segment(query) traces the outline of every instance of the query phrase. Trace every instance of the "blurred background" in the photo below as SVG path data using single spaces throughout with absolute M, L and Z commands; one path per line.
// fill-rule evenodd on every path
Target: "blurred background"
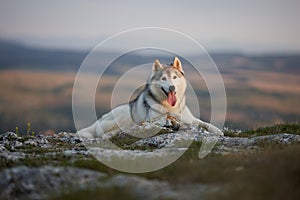
M 87 54 L 98 44 L 111 35 L 133 28 L 153 26 L 173 29 L 189 35 L 202 45 L 209 53 L 218 67 L 224 80 L 227 96 L 227 113 L 225 126 L 234 129 L 240 129 L 244 130 L 279 123 L 290 123 L 299 122 L 300 116 L 300 77 L 300 25 L 298 21 L 300 17 L 300 2 L 296 0 L 280 0 L 260 1 L 256 0 L 247 2 L 235 1 L 190 1 L 186 3 L 179 1 L 151 1 L 147 2 L 135 1 L 126 2 L 122 1 L 107 2 L 94 0 L 86 1 L 77 0 L 69 1 L 62 1 L 54 0 L 50 1 L 36 0 L 19 1 L 13 0 L 0 0 L 0 132 L 13 131 L 17 125 L 22 132 L 26 130 L 28 121 L 31 125 L 31 129 L 37 132 L 43 132 L 50 129 L 55 132 L 66 131 L 75 131 L 72 113 L 72 92 L 73 84 L 76 73 Z M 160 58 L 162 63 L 172 63 L 172 58 L 167 56 L 140 54 L 136 53 L 119 60 L 101 81 L 102 88 L 106 88 L 108 92 L 99 91 L 96 100 L 97 111 L 99 116 L 110 109 L 110 92 L 118 76 L 141 62 L 152 62 L 156 57 Z M 193 80 L 200 87 L 194 88 L 199 97 L 201 109 L 201 119 L 210 120 L 210 97 L 206 87 L 202 80 Z M 136 41 L 124 41 L 124 43 L 106 50 L 102 55 L 104 57 L 111 54 L 115 54 L 127 43 L 132 43 Z M 183 49 L 190 54 L 189 47 L 183 46 L 170 39 L 170 46 Z M 94 74 L 87 74 L 87 79 Z

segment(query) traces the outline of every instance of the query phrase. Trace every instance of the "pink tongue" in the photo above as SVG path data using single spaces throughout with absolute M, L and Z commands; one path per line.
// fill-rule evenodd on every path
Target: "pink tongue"
M 175 105 L 177 101 L 175 94 L 175 92 L 170 92 L 168 93 L 167 102 L 170 104 L 168 105 L 174 106 L 175 106 Z

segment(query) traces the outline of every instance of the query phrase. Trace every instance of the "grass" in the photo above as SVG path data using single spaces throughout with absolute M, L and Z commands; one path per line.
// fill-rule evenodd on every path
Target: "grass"
M 299 178 L 300 170 L 300 162 L 299 157 L 300 149 L 300 145 L 295 145 L 279 150 L 274 150 L 263 152 L 262 154 L 248 157 L 247 156 L 248 164 L 244 162 L 245 164 L 242 171 L 238 173 L 236 172 L 231 178 L 231 183 L 228 189 L 216 194 L 210 194 L 208 199 L 214 200 L 215 199 L 237 199 L 246 200 L 255 199 L 259 200 L 268 199 L 278 200 L 283 199 L 299 199 L 300 195 L 300 176 Z
M 133 136 L 129 134 L 122 133 L 116 135 L 111 138 L 110 137 L 110 141 L 120 148 L 126 150 L 141 150 L 146 151 L 144 150 L 151 151 L 158 148 L 156 147 L 158 146 L 149 146 L 151 145 L 138 146 L 132 144 L 138 141 L 142 139 L 141 138 Z M 157 133 L 154 135 L 156 136 L 169 133 L 174 132 L 174 131 L 171 126 L 170 128 L 162 129 Z
M 140 138 L 132 136 L 128 134 L 118 134 L 116 135 L 111 138 L 110 137 L 110 141 L 120 148 L 124 149 L 125 148 L 129 145 L 130 145 L 139 140 L 140 140 Z
M 206 184 L 219 183 L 224 183 L 230 180 L 232 176 L 235 172 L 235 169 L 241 165 L 244 164 L 245 160 L 243 156 L 239 155 L 224 156 L 218 155 L 209 155 L 203 159 L 198 159 L 198 153 L 201 146 L 201 142 L 193 142 L 189 149 L 185 152 L 183 156 L 176 161 L 170 165 L 160 170 L 151 173 L 141 174 L 143 176 L 147 178 L 163 180 L 168 182 L 185 184 L 186 183 L 202 183 Z
M 239 133 L 233 130 L 228 130 L 224 132 L 225 137 L 226 136 L 233 137 L 249 137 L 258 136 L 269 135 L 286 133 L 291 134 L 295 134 L 300 135 L 300 124 L 294 124 L 279 124 L 265 127 L 261 127 L 256 129 L 244 131 Z
M 94 200 L 100 200 L 98 199 L 105 200 L 125 200 L 123 199 L 130 200 L 136 200 L 140 198 L 138 198 L 129 192 L 122 188 L 114 187 L 111 187 L 107 188 L 100 188 L 93 190 L 87 190 L 70 192 L 70 193 L 57 197 L 50 198 L 50 199 L 55 200 L 75 200 L 73 199 L 82 200 L 87 200 L 85 199 Z
M 99 161 L 93 158 L 88 158 L 90 159 L 79 159 L 74 161 L 71 165 L 75 167 L 87 169 L 93 170 L 106 173 L 106 174 L 110 175 L 114 175 L 118 173 L 119 172 L 115 170 L 111 168 L 110 168 L 103 164 Z
M 300 180 L 299 176 L 300 172 L 300 162 L 299 157 L 300 149 L 300 145 L 296 145 L 267 149 L 259 153 L 247 155 L 231 155 L 227 156 L 215 155 L 210 155 L 203 159 L 199 159 L 197 156 L 198 151 L 201 146 L 200 142 L 194 142 L 189 150 L 179 159 L 167 167 L 157 171 L 136 175 L 150 179 L 161 180 L 169 182 L 170 184 L 181 185 L 197 183 L 201 184 L 218 186 L 221 189 L 212 193 L 206 192 L 206 199 L 212 200 L 220 199 L 298 199 L 300 190 Z M 91 199 L 101 197 L 109 199 L 117 198 L 103 189 L 97 189 L 93 191 L 76 192 L 68 195 L 63 195 L 60 199 L 80 199 L 87 197 Z M 107 173 L 111 176 L 120 173 L 105 166 L 94 160 L 85 159 L 73 163 L 73 166 L 86 168 Z M 112 189 L 112 191 L 121 193 L 120 198 L 127 189 L 118 189 Z M 129 196 L 129 199 L 135 197 Z

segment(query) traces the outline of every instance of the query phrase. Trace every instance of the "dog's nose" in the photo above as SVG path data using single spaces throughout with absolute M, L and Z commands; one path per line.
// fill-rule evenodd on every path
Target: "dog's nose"
M 175 87 L 176 86 L 172 85 L 170 86 L 169 87 L 169 91 L 174 92 L 175 91 Z

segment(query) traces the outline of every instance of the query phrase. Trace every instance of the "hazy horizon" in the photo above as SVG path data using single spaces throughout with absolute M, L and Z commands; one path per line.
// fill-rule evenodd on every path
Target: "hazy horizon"
M 234 1 L 214 2 L 192 1 L 187 4 L 178 1 L 148 2 L 131 1 L 131 3 L 121 1 L 117 2 L 89 1 L 42 1 L 30 0 L 26 1 L 6 0 L 0 0 L 0 38 L 12 40 L 36 47 L 55 49 L 90 50 L 106 38 L 119 32 L 140 27 L 159 27 L 171 29 L 184 33 L 192 37 L 210 52 L 239 52 L 251 54 L 278 53 L 300 53 L 300 26 L 297 22 L 300 16 L 300 2 L 295 0 L 279 1 L 281 0 L 244 2 Z M 125 45 L 136 41 L 123 41 Z M 170 41 L 170 45 L 177 45 L 175 41 Z M 159 40 L 159 35 L 155 37 Z

